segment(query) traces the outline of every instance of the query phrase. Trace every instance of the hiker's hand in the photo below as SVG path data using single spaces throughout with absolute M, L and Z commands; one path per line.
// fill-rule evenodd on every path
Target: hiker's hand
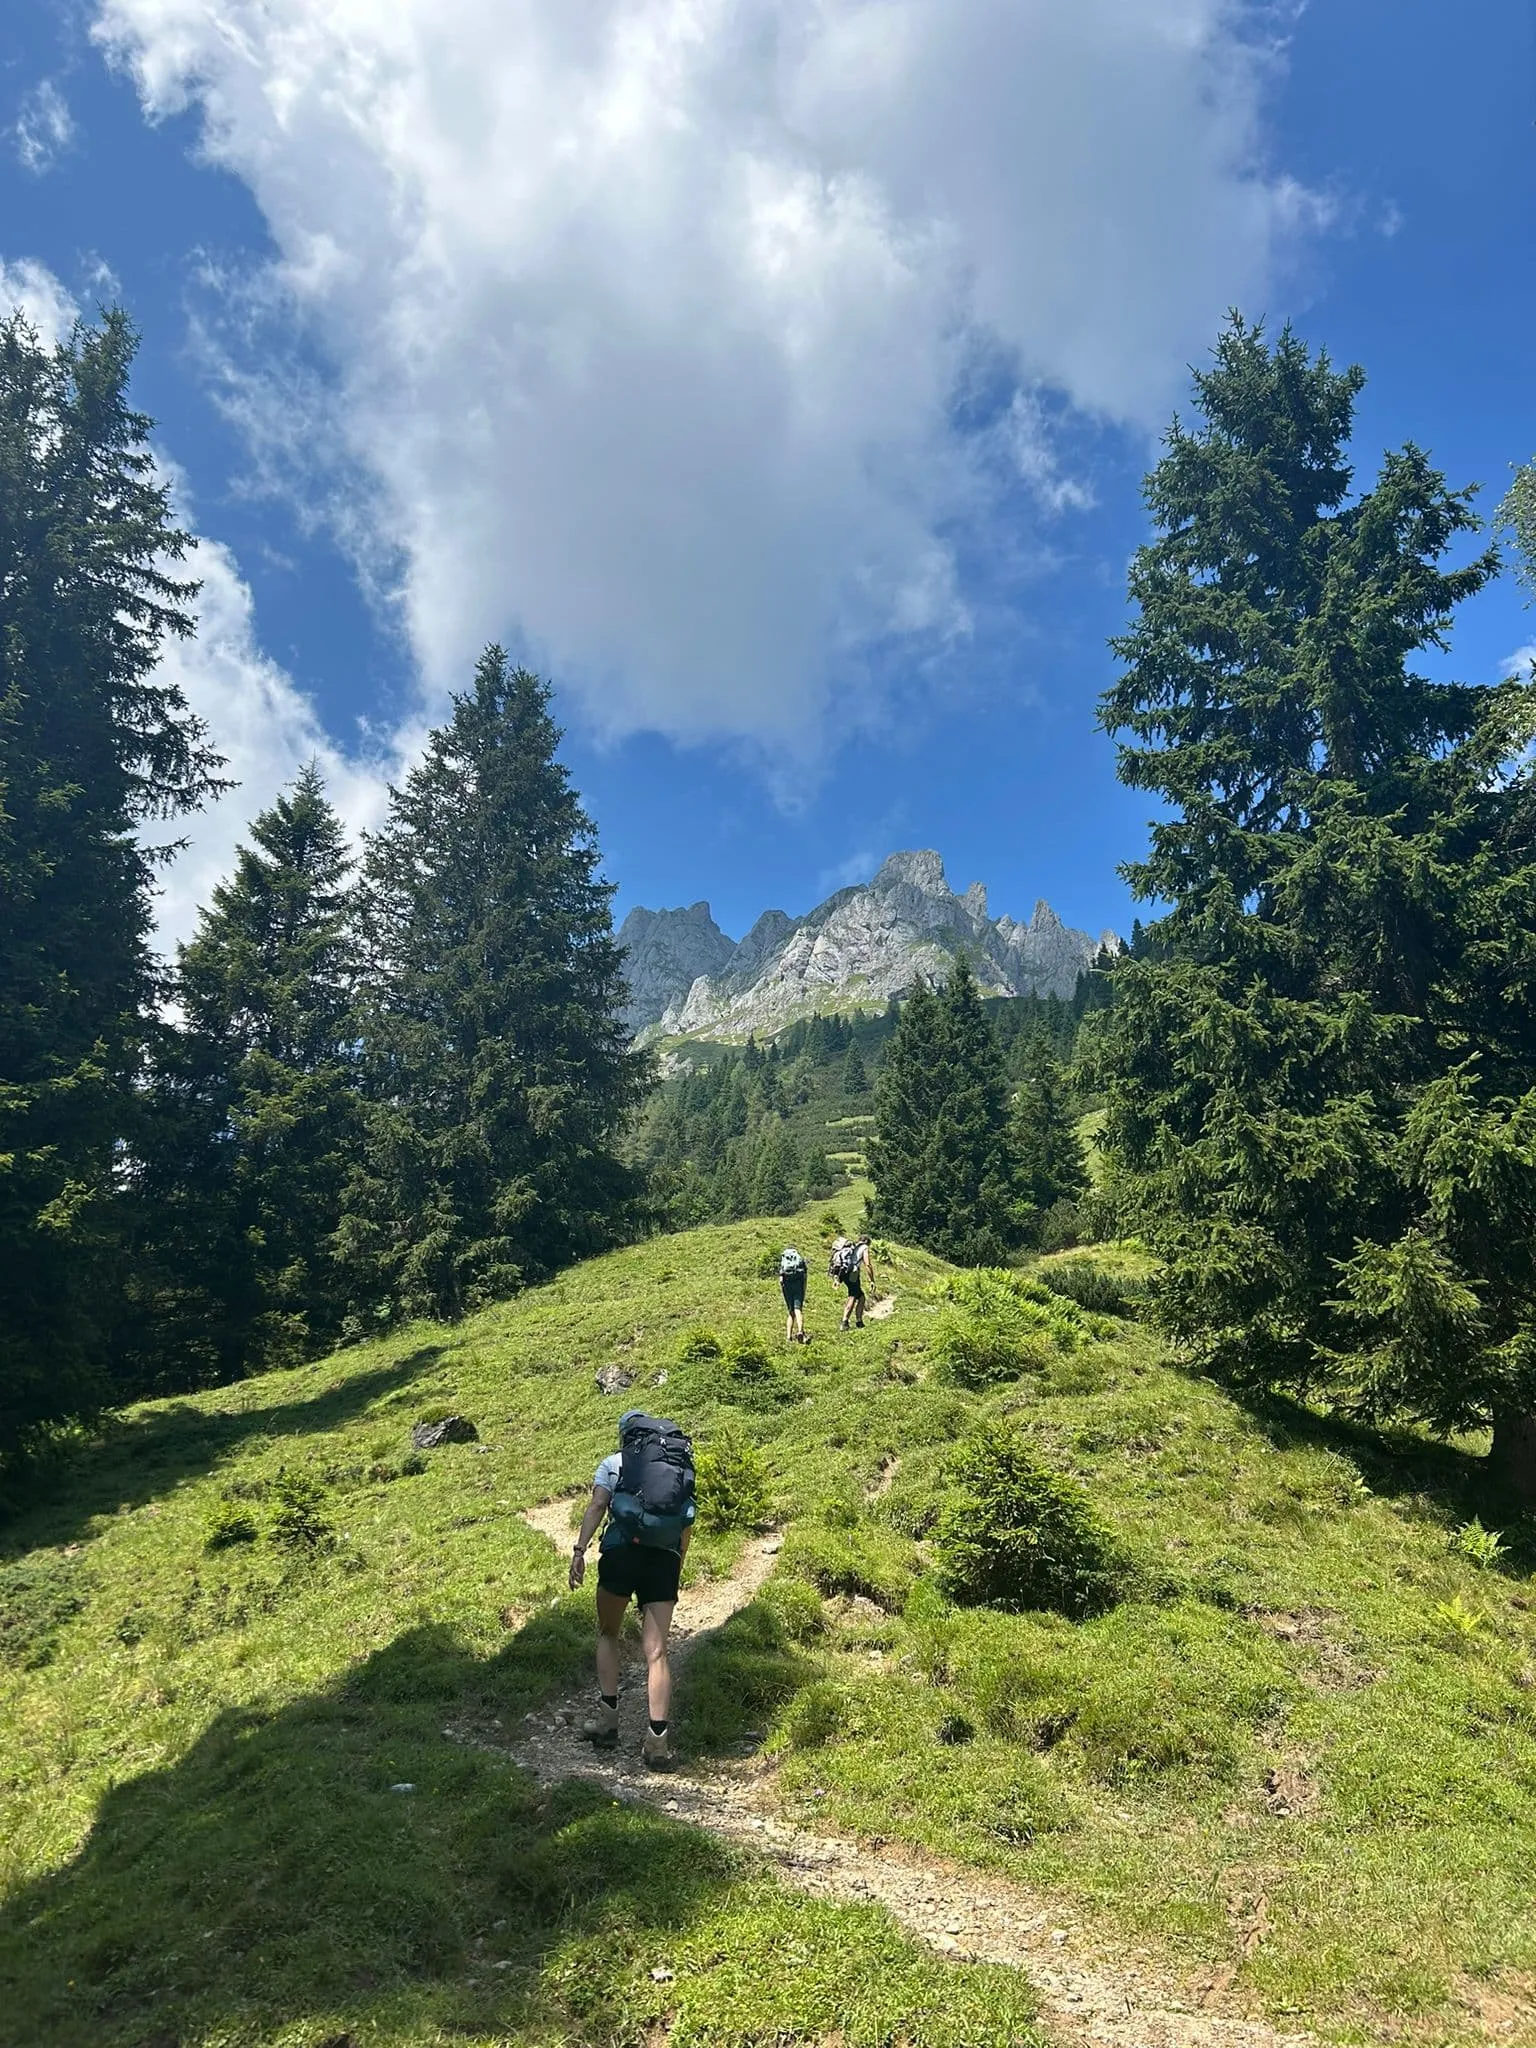
M 578 1548 L 573 1550 L 568 1579 L 570 1589 L 574 1591 L 580 1588 L 584 1580 L 586 1565 L 585 1552 Z

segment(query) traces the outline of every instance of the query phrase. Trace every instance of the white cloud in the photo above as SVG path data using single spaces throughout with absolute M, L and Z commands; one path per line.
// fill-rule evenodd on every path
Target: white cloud
M 7 317 L 17 310 L 22 311 L 45 343 L 52 346 L 67 336 L 79 314 L 79 306 L 57 277 L 43 265 L 32 259 L 21 259 L 10 262 L 0 259 L 0 318 Z
M 518 637 L 585 701 L 599 729 L 766 735 L 814 707 L 834 662 L 887 635 L 927 644 L 967 630 L 952 534 L 988 513 L 1000 430 L 1043 519 L 1078 508 L 1087 487 L 1062 475 L 1032 393 L 1044 385 L 1089 414 L 1146 429 L 1159 422 L 1231 303 L 1264 311 L 1292 244 L 1321 225 L 1327 209 L 1263 160 L 1262 98 L 1278 54 L 1252 37 L 1239 0 L 442 0 L 98 0 L 98 34 L 133 74 L 150 113 L 200 105 L 208 156 L 247 180 L 281 251 L 276 280 L 333 382 L 302 412 L 293 379 L 231 387 L 254 436 L 322 448 L 344 482 L 331 503 L 373 575 L 387 564 L 431 703 L 491 635 Z M 1018 380 L 979 439 L 956 432 L 950 400 L 977 348 Z
M 75 125 L 66 102 L 54 83 L 46 78 L 25 95 L 12 134 L 17 155 L 27 171 L 40 175 L 51 168 L 58 155 L 67 149 L 74 138 Z
M 201 580 L 196 638 L 167 642 L 157 673 L 180 686 L 191 709 L 205 721 L 213 744 L 228 760 L 223 774 L 239 785 L 215 803 L 175 825 L 174 833 L 188 842 L 163 873 L 157 913 L 158 942 L 166 952 L 193 934 L 198 909 L 208 902 L 214 885 L 231 871 L 236 846 L 247 837 L 248 824 L 311 759 L 319 763 L 331 799 L 353 835 L 381 820 L 387 799 L 387 774 L 399 774 L 402 756 L 391 747 L 387 762 L 344 754 L 321 726 L 312 701 L 258 647 L 252 595 L 226 546 L 202 539 L 177 571 Z

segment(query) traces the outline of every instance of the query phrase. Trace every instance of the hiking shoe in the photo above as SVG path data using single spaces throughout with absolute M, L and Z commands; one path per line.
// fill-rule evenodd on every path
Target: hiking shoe
M 648 1729 L 643 1736 L 641 1750 L 642 1760 L 647 1768 L 658 1770 L 670 1770 L 673 1760 L 668 1733 L 657 1734 Z
M 595 1714 L 584 1721 L 581 1731 L 583 1738 L 591 1741 L 596 1747 L 609 1748 L 616 1746 L 619 1732 L 619 1714 L 616 1707 L 610 1707 L 600 1700 Z

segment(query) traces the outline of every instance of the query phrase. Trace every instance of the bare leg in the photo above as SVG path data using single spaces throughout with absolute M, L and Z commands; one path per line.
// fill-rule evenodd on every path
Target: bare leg
M 620 1633 L 629 1602 L 627 1597 L 608 1592 L 599 1586 L 596 1597 L 599 1630 L 596 1653 L 597 1674 L 600 1693 L 610 1697 L 616 1695 L 619 1689 L 620 1653 Z
M 647 1666 L 648 1703 L 650 1719 L 664 1722 L 670 1715 L 672 1682 L 667 1652 L 669 1634 L 676 1603 L 649 1603 L 643 1611 L 642 1622 L 643 1643 Z

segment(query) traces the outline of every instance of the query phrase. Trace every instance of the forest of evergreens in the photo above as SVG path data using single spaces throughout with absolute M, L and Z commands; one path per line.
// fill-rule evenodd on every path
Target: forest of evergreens
M 1501 1481 L 1536 1496 L 1536 824 L 1530 763 L 1536 701 L 1529 678 L 1463 685 L 1415 667 L 1444 650 L 1455 609 L 1498 573 L 1471 507 L 1410 444 L 1357 492 L 1346 452 L 1362 374 L 1234 320 L 1146 484 L 1154 535 L 1131 565 L 1132 616 L 1101 711 L 1125 781 L 1157 801 L 1148 856 L 1126 871 L 1149 913 L 1126 956 L 1102 959 L 1071 1000 L 983 1001 L 967 964 L 879 1016 L 809 1018 L 763 1046 L 699 1047 L 663 1078 L 619 1026 L 624 983 L 594 831 L 559 761 L 547 686 L 492 647 L 357 851 L 311 769 L 262 814 L 174 961 L 152 948 L 154 881 L 182 819 L 223 788 L 217 749 L 156 661 L 166 639 L 192 631 L 195 586 L 174 572 L 188 551 L 127 392 L 134 336 L 114 312 L 52 349 L 17 315 L 0 335 L 0 1461 L 137 1394 L 183 1390 L 296 1361 L 415 1316 L 459 1317 L 601 1248 L 656 1230 L 792 1210 L 870 1172 L 875 1226 L 961 1263 L 995 1264 L 1104 1231 L 1139 1234 L 1158 1260 L 1152 1312 L 1189 1361 L 1232 1382 L 1450 1431 L 1489 1427 Z M 1104 1174 L 1091 1190 L 1076 1126 L 1085 1106 L 1104 1107 Z

